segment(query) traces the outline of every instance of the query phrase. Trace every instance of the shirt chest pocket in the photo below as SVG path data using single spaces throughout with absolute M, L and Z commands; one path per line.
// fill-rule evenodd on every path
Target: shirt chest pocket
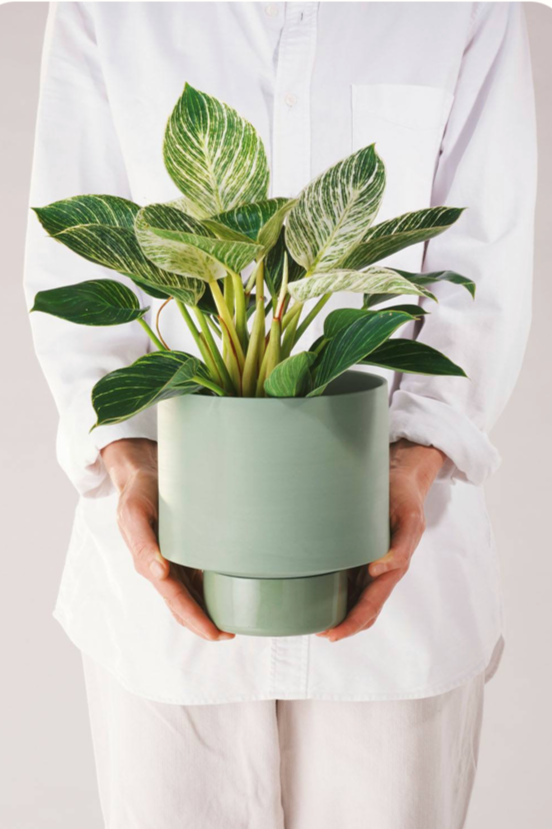
M 354 152 L 375 142 L 377 151 L 386 166 L 387 181 L 385 193 L 377 220 L 379 222 L 406 212 L 426 207 L 430 204 L 433 181 L 442 139 L 454 96 L 445 89 L 425 86 L 390 84 L 358 85 L 352 84 L 352 139 Z

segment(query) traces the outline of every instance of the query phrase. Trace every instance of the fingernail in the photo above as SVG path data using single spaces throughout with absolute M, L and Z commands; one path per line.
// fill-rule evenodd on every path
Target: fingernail
M 157 560 L 153 560 L 150 564 L 150 571 L 154 577 L 160 579 L 165 576 L 165 568 L 161 562 Z
M 381 573 L 385 572 L 386 567 L 382 566 L 377 566 L 375 567 L 369 568 L 369 574 L 373 577 L 379 576 Z
M 234 635 L 232 634 L 226 633 L 222 633 L 218 636 L 218 640 L 229 640 L 234 638 Z

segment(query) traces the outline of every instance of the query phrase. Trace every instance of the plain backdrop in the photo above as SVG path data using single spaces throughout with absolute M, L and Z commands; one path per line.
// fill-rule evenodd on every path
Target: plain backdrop
M 2 302 L 0 330 L 0 453 L 1 561 L 0 634 L 2 638 L 0 698 L 0 826 L 5 829 L 96 829 L 103 827 L 97 796 L 80 656 L 51 615 L 65 555 L 76 496 L 55 461 L 56 410 L 33 353 L 21 282 L 30 172 L 41 50 L 48 3 L 26 2 L 0 5 L 0 210 Z M 552 824 L 551 774 L 552 770 L 552 670 L 550 662 L 552 546 L 550 542 L 552 426 L 550 319 L 552 292 L 552 8 L 531 2 L 526 7 L 533 57 L 539 123 L 540 185 L 537 218 L 534 323 L 522 374 L 510 403 L 492 436 L 503 457 L 503 466 L 487 486 L 488 500 L 501 558 L 507 617 L 506 650 L 500 670 L 487 689 L 480 767 L 467 828 L 548 829 Z

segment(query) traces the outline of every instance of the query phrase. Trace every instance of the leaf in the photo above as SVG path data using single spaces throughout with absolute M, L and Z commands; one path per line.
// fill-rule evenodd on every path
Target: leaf
M 170 273 L 157 267 L 144 256 L 136 237 L 134 231 L 126 228 L 90 224 L 72 227 L 58 234 L 54 238 L 88 260 L 117 271 L 134 279 L 140 285 L 146 283 L 190 304 L 195 303 L 205 287 L 200 281 L 186 279 L 174 273 Z
M 307 396 L 314 396 L 322 393 L 328 383 L 353 366 L 367 358 L 367 355 L 385 342 L 397 328 L 412 319 L 410 315 L 399 312 L 388 312 L 384 310 L 376 313 L 366 315 L 361 317 L 348 327 L 340 331 L 328 344 L 324 350 L 314 378 L 315 387 Z
M 467 376 L 461 368 L 440 352 L 425 344 L 414 340 L 394 338 L 389 340 L 369 354 L 362 362 L 364 364 L 377 366 L 404 373 L 415 373 L 431 375 Z
M 201 92 L 187 84 L 170 117 L 166 129 L 163 149 L 165 165 L 172 179 L 185 197 L 188 211 L 197 218 L 207 218 L 245 204 L 266 199 L 268 192 L 269 172 L 264 146 L 254 127 L 233 109 L 215 98 Z
M 290 256 L 285 243 L 285 228 L 282 228 L 277 241 L 268 253 L 265 260 L 265 280 L 272 297 L 276 299 L 279 293 L 282 281 L 284 260 L 284 254 L 288 252 L 288 283 L 293 282 L 303 277 L 305 273 L 304 269 Z
M 344 257 L 340 263 L 340 267 L 360 270 L 407 247 L 433 238 L 451 227 L 458 220 L 464 208 L 434 207 L 404 214 L 396 218 L 371 227 L 364 236 L 358 245 Z
M 334 293 L 341 291 L 364 293 L 408 294 L 423 295 L 430 298 L 434 298 L 430 292 L 406 279 L 396 271 L 388 268 L 374 267 L 363 272 L 348 270 L 338 270 L 327 273 L 316 273 L 311 276 L 292 283 L 288 288 L 289 293 L 297 300 L 303 302 L 309 299 L 329 293 Z
M 136 295 L 125 285 L 116 281 L 107 279 L 103 280 L 94 280 L 38 292 L 31 311 L 40 311 L 74 323 L 95 326 L 107 326 L 123 324 L 140 318 L 147 312 L 148 308 L 141 309 Z
M 225 276 L 228 270 L 238 273 L 259 254 L 261 247 L 249 241 L 245 242 L 222 240 L 210 236 L 162 227 L 150 223 L 156 221 L 156 217 L 151 215 L 146 207 L 137 216 L 135 228 L 137 238 L 144 255 L 162 269 L 190 278 L 194 278 L 209 282 L 217 280 Z
M 381 312 L 364 309 L 352 308 L 339 308 L 328 314 L 324 321 L 324 339 L 331 340 L 342 330 L 350 326 L 358 320 Z M 385 311 L 407 314 L 413 319 L 416 318 L 410 309 L 418 310 L 418 306 L 398 306 L 395 308 L 386 308 Z
M 281 398 L 305 396 L 312 387 L 312 380 L 309 369 L 316 359 L 316 354 L 309 352 L 301 352 L 284 360 L 275 367 L 265 382 L 264 387 L 269 396 Z
M 362 239 L 378 210 L 385 186 L 385 172 L 383 163 L 375 151 L 375 146 L 371 145 L 342 160 L 308 185 L 301 193 L 296 204 L 290 212 L 287 229 L 287 244 L 294 259 L 308 271 L 328 271 L 334 269 Z
M 195 358 L 183 352 L 169 351 L 159 351 L 145 355 L 129 366 L 112 372 L 101 379 L 94 387 L 92 393 L 92 402 L 98 418 L 95 426 L 118 423 L 163 400 L 173 397 L 199 391 L 202 387 L 193 380 L 194 376 L 207 376 L 205 367 Z
M 80 225 L 95 224 L 133 229 L 135 217 L 140 209 L 137 204 L 119 197 L 103 195 L 82 195 L 58 201 L 41 208 L 32 208 L 48 233 L 53 236 L 69 228 Z
M 154 297 L 163 298 L 173 294 L 188 303 L 205 289 L 201 283 L 187 283 L 177 276 L 170 280 L 145 258 L 140 249 L 134 234 L 134 221 L 140 210 L 139 206 L 125 199 L 109 196 L 85 195 L 55 202 L 43 208 L 34 209 L 39 219 L 51 236 L 88 260 L 127 275 L 144 291 Z M 167 291 L 153 288 L 151 284 L 167 283 Z M 191 229 L 193 220 L 188 217 L 187 229 Z
M 476 289 L 476 285 L 474 281 L 455 272 L 449 270 L 445 271 L 423 273 L 419 274 L 406 272 L 398 269 L 397 272 L 414 284 L 420 286 L 426 285 L 442 281 L 447 281 L 451 283 L 458 284 L 466 288 L 472 297 L 475 298 Z
M 133 275 L 132 280 L 143 292 L 152 297 L 164 300 L 168 298 L 171 294 L 165 291 L 158 289 L 154 288 L 150 285 L 142 280 Z
M 203 220 L 204 225 L 221 239 L 259 243 L 265 252 L 276 244 L 285 217 L 294 204 L 294 200 L 282 198 L 275 198 L 254 203 L 243 205 L 225 213 Z
M 396 272 L 413 284 L 418 286 L 422 286 L 442 281 L 446 281 L 464 286 L 474 298 L 476 287 L 473 281 L 452 271 L 433 272 L 417 274 L 396 269 Z M 365 307 L 371 307 L 377 304 L 392 298 L 393 294 L 385 294 L 371 293 L 365 297 L 364 302 Z

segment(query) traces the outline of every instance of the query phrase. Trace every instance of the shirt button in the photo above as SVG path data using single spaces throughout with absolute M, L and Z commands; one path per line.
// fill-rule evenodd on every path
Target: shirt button
M 297 96 L 292 93 L 287 93 L 284 99 L 286 104 L 290 107 L 292 107 L 296 105 L 297 101 Z
M 278 6 L 274 4 L 270 4 L 265 7 L 265 12 L 269 17 L 273 18 L 277 16 L 278 16 L 279 12 Z

